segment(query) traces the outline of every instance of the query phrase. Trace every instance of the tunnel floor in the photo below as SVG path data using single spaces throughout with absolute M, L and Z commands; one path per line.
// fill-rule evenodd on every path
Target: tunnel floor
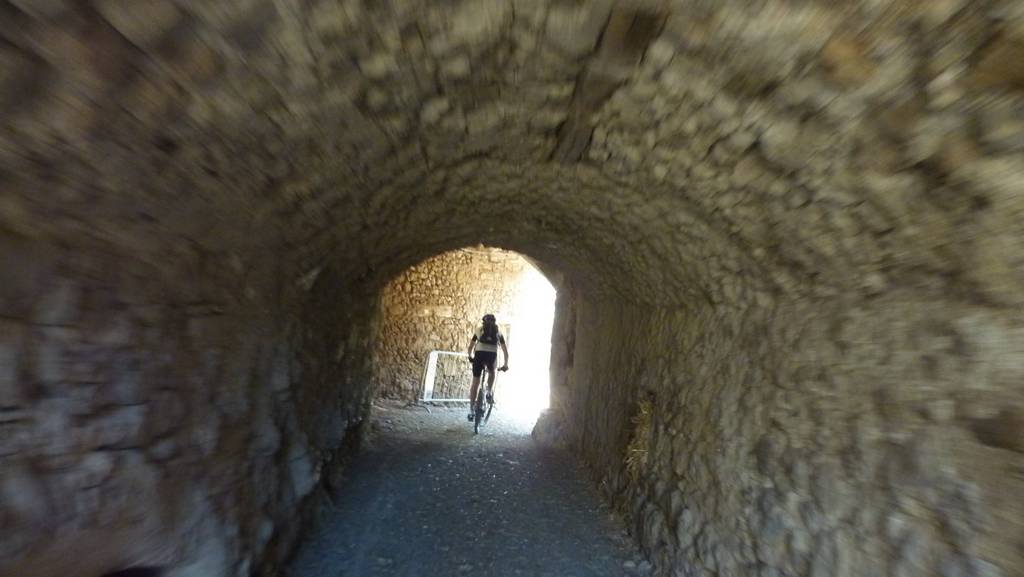
M 492 576 L 573 577 L 637 575 L 649 572 L 623 530 L 591 486 L 577 463 L 566 453 L 539 448 L 530 438 L 528 426 L 497 413 L 476 438 L 463 410 L 384 405 L 376 407 L 369 445 L 353 463 L 344 486 L 333 498 L 333 505 L 321 511 L 318 527 L 300 547 L 287 573 L 288 577 L 434 577 L 475 574 Z

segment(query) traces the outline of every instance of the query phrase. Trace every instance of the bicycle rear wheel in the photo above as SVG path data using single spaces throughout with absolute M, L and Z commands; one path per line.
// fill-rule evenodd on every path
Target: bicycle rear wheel
M 474 403 L 474 434 L 478 434 L 481 423 L 482 417 L 484 412 L 481 403 L 478 401 Z
M 478 434 L 482 421 L 485 423 L 485 414 L 489 418 L 490 410 L 484 411 L 484 405 L 487 387 L 486 382 L 491 369 L 485 367 L 481 374 L 479 385 L 477 391 L 477 395 L 472 404 L 474 417 L 474 434 Z
M 472 405 L 471 405 L 474 417 L 474 434 L 478 434 L 483 412 L 482 403 L 484 393 L 483 392 L 484 387 L 482 383 L 478 387 L 476 398 L 472 399 Z
M 483 421 L 485 424 L 489 421 L 494 405 L 493 400 L 489 400 L 487 404 L 487 409 Z M 490 394 L 492 395 L 491 399 L 493 399 L 493 392 Z

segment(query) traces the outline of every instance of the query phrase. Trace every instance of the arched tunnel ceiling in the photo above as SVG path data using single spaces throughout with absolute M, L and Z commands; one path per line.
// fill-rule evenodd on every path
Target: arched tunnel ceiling
M 1016 2 L 787 2 L 623 1 L 299 2 L 104 1 L 84 3 L 18 1 L 2 4 L 4 129 L 0 133 L 0 218 L 21 234 L 42 235 L 71 228 L 156 258 L 184 244 L 254 257 L 271 250 L 287 253 L 296 275 L 329 261 L 360 277 L 379 270 L 389 274 L 441 250 L 482 241 L 518 250 L 576 275 L 589 287 L 645 300 L 730 299 L 749 289 L 826 295 L 844 287 L 873 292 L 923 273 L 944 278 L 978 298 L 1005 304 L 1020 303 L 1024 246 L 1023 142 L 1024 96 L 1018 63 L 1024 58 L 1024 12 Z

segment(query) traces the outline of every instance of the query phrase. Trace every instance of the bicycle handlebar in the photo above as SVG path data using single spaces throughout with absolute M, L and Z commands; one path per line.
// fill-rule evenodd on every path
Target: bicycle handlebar
M 498 368 L 497 370 L 502 372 L 506 372 L 509 370 L 507 366 L 503 366 L 505 367 Z M 467 357 L 468 362 L 472 363 L 474 361 L 474 357 L 469 356 L 471 357 Z

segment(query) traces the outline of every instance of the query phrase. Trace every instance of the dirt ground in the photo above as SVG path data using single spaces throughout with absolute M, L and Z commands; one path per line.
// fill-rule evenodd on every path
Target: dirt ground
M 466 417 L 466 409 L 380 404 L 375 407 L 368 445 L 353 463 L 343 488 L 333 497 L 334 506 L 322 511 L 317 529 L 300 548 L 287 573 L 288 577 L 447 577 L 465 575 L 552 577 L 583 577 L 641 575 L 649 572 L 649 566 L 640 558 L 620 525 L 601 501 L 581 469 L 569 454 L 539 447 L 530 439 L 530 423 L 501 415 L 500 404 L 488 424 L 475 436 Z

